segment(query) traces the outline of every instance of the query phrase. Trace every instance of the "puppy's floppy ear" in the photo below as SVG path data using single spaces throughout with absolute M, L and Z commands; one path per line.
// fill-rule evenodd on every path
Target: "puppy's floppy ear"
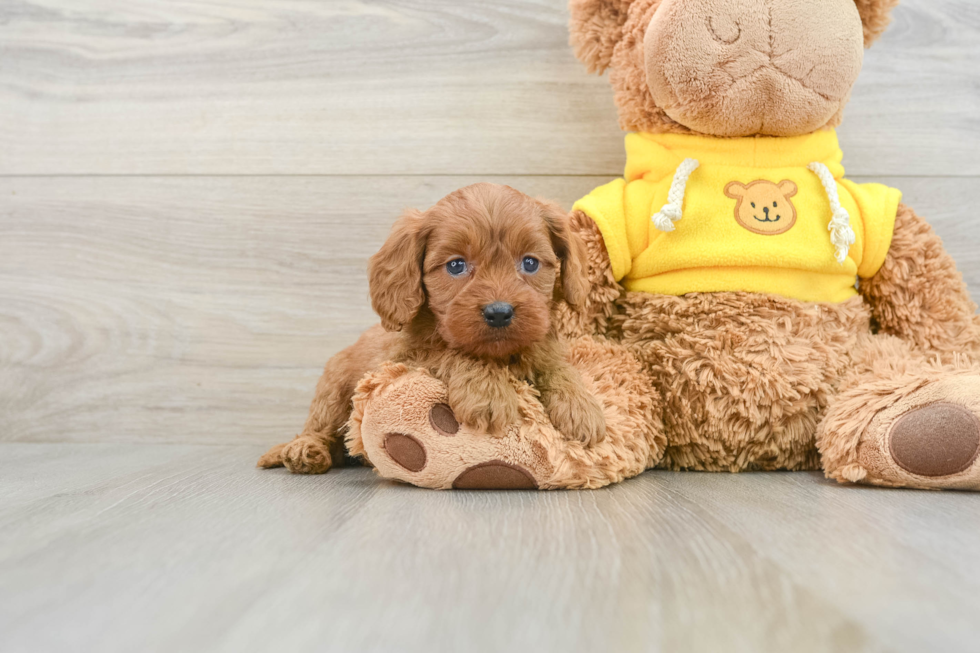
M 879 38 L 891 21 L 891 13 L 900 0 L 855 0 L 863 25 L 865 47 L 870 47 L 874 41 Z
M 560 261 L 560 275 L 562 296 L 569 305 L 578 307 L 585 303 L 589 288 L 587 272 L 587 252 L 584 242 L 570 227 L 569 215 L 554 203 L 537 200 L 541 208 L 543 218 L 548 227 L 553 249 Z
M 380 316 L 383 327 L 388 331 L 399 331 L 412 321 L 424 303 L 425 297 L 422 285 L 422 267 L 425 247 L 424 220 L 423 214 L 416 210 L 407 210 L 395 223 L 387 240 L 378 252 L 370 258 L 368 267 L 370 291 L 373 309 Z
M 609 67 L 615 47 L 623 37 L 623 26 L 626 21 L 629 7 L 634 0 L 569 0 L 570 18 L 570 42 L 574 49 L 575 55 L 586 67 L 589 72 L 602 73 Z

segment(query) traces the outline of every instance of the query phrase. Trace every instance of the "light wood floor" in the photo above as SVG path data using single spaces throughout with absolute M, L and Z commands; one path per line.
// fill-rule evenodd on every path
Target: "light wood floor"
M 0 0 L 0 652 L 23 651 L 469 650 L 596 651 L 980 651 L 980 496 L 838 487 L 813 474 L 704 475 L 653 472 L 608 490 L 576 493 L 434 493 L 382 482 L 366 469 L 348 469 L 313 478 L 252 469 L 263 448 L 297 432 L 323 362 L 375 320 L 367 300 L 365 263 L 403 207 L 428 205 L 457 186 L 481 180 L 500 181 L 565 204 L 622 172 L 622 142 L 607 81 L 586 75 L 566 46 L 564 0 Z M 850 177 L 896 185 L 943 237 L 973 289 L 980 287 L 980 5 L 974 0 L 905 0 L 888 35 L 871 51 L 840 133 Z

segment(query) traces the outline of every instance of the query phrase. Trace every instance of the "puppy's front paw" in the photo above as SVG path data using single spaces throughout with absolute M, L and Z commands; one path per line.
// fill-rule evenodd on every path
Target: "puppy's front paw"
M 454 411 L 461 422 L 477 431 L 482 431 L 495 438 L 500 438 L 505 436 L 509 427 L 518 422 L 519 415 L 515 408 L 512 412 L 507 405 L 496 405 L 486 404 L 482 406 L 468 406 L 464 408 L 455 408 Z
M 588 447 L 604 440 L 606 431 L 605 419 L 602 407 L 593 396 L 585 392 L 564 392 L 560 393 L 550 393 L 542 397 L 552 424 L 566 439 L 579 441 Z
M 282 452 L 288 443 L 277 444 L 261 456 L 257 463 L 257 467 L 265 469 L 275 468 L 284 466 Z
M 518 408 L 518 396 L 510 387 L 485 395 L 473 392 L 449 392 L 449 403 L 460 422 L 478 431 L 484 432 L 495 438 L 504 437 L 510 427 L 520 423 L 520 414 Z
M 511 427 L 520 423 L 520 414 L 517 405 L 518 400 L 515 393 L 513 397 L 506 400 L 499 399 L 496 405 L 491 406 L 491 415 L 487 430 L 490 435 L 500 438 L 505 436 Z
M 303 436 L 299 436 L 290 442 L 283 445 L 279 455 L 282 464 L 292 473 L 305 474 L 321 474 L 327 472 L 332 467 L 332 459 L 328 448 L 326 444 L 317 439 Z

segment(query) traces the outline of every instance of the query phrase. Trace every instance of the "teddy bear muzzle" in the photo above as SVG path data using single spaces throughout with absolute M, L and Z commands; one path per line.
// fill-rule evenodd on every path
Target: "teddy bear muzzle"
M 863 64 L 863 32 L 861 19 L 853 0 L 745 2 L 738 0 L 663 0 L 653 15 L 643 41 L 647 83 L 654 100 L 674 121 L 701 133 L 725 137 L 754 135 L 787 136 L 809 133 L 831 122 L 842 110 Z

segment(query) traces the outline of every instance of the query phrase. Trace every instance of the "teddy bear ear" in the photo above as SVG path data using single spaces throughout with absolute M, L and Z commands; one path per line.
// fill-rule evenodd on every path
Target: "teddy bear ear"
M 570 18 L 569 26 L 570 34 L 570 42 L 578 59 L 585 65 L 589 72 L 602 73 L 609 67 L 615 46 L 623 38 L 622 29 L 627 19 L 629 7 L 634 0 L 569 0 Z
M 855 0 L 863 25 L 865 47 L 870 47 L 881 35 L 890 23 L 892 10 L 899 4 L 899 0 Z

